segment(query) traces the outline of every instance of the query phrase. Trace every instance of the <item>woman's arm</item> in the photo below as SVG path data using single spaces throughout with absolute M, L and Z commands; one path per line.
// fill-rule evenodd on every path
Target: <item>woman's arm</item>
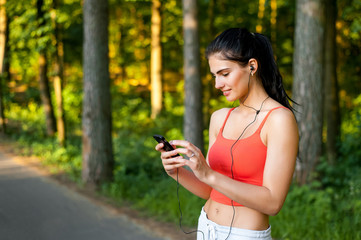
M 293 115 L 289 110 L 281 109 L 271 114 L 266 123 L 262 131 L 266 132 L 267 156 L 263 179 L 263 186 L 258 186 L 244 183 L 234 180 L 215 171 L 209 168 L 205 168 L 201 161 L 197 158 L 193 158 L 186 163 L 193 171 L 198 178 L 205 183 L 235 201 L 247 207 L 251 208 L 268 215 L 276 215 L 280 210 L 285 200 L 292 179 L 298 148 L 298 131 L 296 122 Z M 174 141 L 174 145 L 182 146 L 192 151 L 192 147 L 186 142 L 178 141 Z
M 212 189 L 211 187 L 198 179 L 193 173 L 193 172 L 181 167 L 182 168 L 178 168 L 178 181 L 182 186 L 195 195 L 203 199 L 208 200 L 210 196 L 210 193 Z M 177 179 L 176 173 L 171 175 L 170 175 L 173 179 Z
M 183 168 L 188 160 L 184 160 L 182 156 L 173 158 L 172 156 L 176 155 L 175 151 L 166 152 L 162 149 L 164 144 L 159 144 L 156 146 L 156 150 L 162 152 L 161 157 L 164 168 L 168 175 L 177 181 L 177 168 L 178 170 L 178 179 L 179 183 L 189 191 L 201 198 L 208 199 L 210 195 L 212 188 L 206 183 L 201 181 L 195 176 L 193 172 Z M 218 132 L 217 127 L 219 131 L 218 121 L 214 120 L 215 118 L 213 113 L 210 121 L 209 134 L 209 150 L 214 142 Z M 185 155 L 191 156 L 193 152 L 182 153 Z M 197 155 L 202 155 L 201 151 L 198 149 Z

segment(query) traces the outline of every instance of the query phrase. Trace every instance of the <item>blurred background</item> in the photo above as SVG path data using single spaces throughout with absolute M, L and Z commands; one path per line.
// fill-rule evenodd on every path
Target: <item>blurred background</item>
M 206 46 L 218 34 L 229 27 L 241 27 L 264 34 L 271 40 L 276 60 L 284 80 L 284 85 L 288 93 L 299 105 L 295 105 L 301 136 L 299 157 L 294 180 L 282 211 L 271 219 L 273 237 L 277 239 L 361 239 L 361 13 L 361 0 L 263 0 L 255 1 L 233 0 L 204 0 L 192 1 L 182 0 L 30 0 L 26 1 L 0 0 L 0 127 L 4 141 L 16 142 L 18 154 L 37 156 L 56 173 L 66 174 L 69 178 L 85 187 L 94 186 L 100 194 L 116 200 L 120 204 L 127 203 L 149 216 L 169 222 L 178 223 L 178 203 L 176 197 L 176 183 L 164 173 L 152 134 L 162 134 L 168 139 L 186 139 L 193 142 L 206 153 L 208 146 L 208 126 L 210 116 L 215 109 L 232 106 L 215 88 L 204 54 Z M 204 201 L 180 189 L 184 225 L 195 226 Z

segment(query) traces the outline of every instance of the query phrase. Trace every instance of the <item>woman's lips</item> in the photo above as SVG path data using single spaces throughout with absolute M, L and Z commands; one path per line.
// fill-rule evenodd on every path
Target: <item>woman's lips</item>
M 228 96 L 231 92 L 231 90 L 225 90 L 224 92 L 223 90 L 223 95 L 226 96 Z

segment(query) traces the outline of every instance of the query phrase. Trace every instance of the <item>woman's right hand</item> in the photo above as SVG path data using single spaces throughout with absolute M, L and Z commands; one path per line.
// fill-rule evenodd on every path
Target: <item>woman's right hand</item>
M 161 156 L 162 162 L 164 169 L 169 176 L 173 176 L 175 175 L 178 168 L 181 167 L 185 166 L 185 162 L 186 160 L 181 156 L 180 155 L 176 156 L 178 153 L 177 154 L 176 150 L 170 151 L 166 151 L 163 149 L 164 145 L 163 143 L 159 143 L 155 148 L 157 151 L 161 152 Z

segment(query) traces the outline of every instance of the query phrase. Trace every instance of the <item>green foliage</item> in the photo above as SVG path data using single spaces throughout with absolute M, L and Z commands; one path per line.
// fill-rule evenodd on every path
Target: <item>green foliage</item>
M 361 224 L 360 219 L 361 213 L 360 209 L 361 199 L 360 191 L 357 195 L 347 193 L 346 191 L 342 192 L 337 192 L 334 188 L 319 189 L 320 183 L 315 181 L 312 185 L 305 185 L 301 187 L 297 186 L 292 186 L 282 210 L 276 217 L 271 217 L 272 235 L 277 239 L 341 239 L 361 239 L 361 233 L 355 229 L 361 229 Z
M 122 202 L 126 201 L 147 214 L 172 222 L 178 222 L 178 203 L 176 193 L 176 183 L 164 173 L 158 153 L 154 149 L 155 143 L 152 134 L 161 134 L 170 139 L 182 139 L 184 100 L 182 75 L 183 63 L 182 9 L 181 2 L 175 0 L 163 1 L 163 21 L 162 28 L 164 91 L 164 110 L 156 120 L 150 120 L 150 109 L 149 78 L 151 1 L 130 1 L 110 0 L 109 46 L 110 52 L 110 72 L 113 83 L 112 92 L 113 145 L 115 158 L 114 181 L 102 186 L 102 192 Z M 53 166 L 54 172 L 67 172 L 75 181 L 80 181 L 81 165 L 82 55 L 82 10 L 80 0 L 65 0 L 54 10 L 50 0 L 44 2 L 45 17 L 37 20 L 36 1 L 27 1 L 7 1 L 6 8 L 9 17 L 11 82 L 6 98 L 6 115 L 9 121 L 11 135 L 20 145 L 22 154 L 39 156 L 45 164 Z M 334 166 L 330 166 L 325 159 L 317 166 L 314 183 L 307 186 L 292 186 L 284 207 L 278 216 L 270 219 L 275 239 L 361 239 L 360 232 L 354 229 L 361 229 L 361 169 L 361 126 L 360 63 L 360 0 L 339 1 L 339 18 L 337 23 L 338 45 L 338 77 L 341 89 L 341 102 L 345 113 L 353 109 L 343 122 L 342 129 L 343 135 L 339 144 L 340 156 Z M 39 105 L 40 99 L 36 80 L 38 72 L 38 49 L 46 49 L 49 57 L 54 55 L 54 14 L 56 23 L 60 24 L 64 48 L 65 74 L 63 95 L 68 137 L 66 148 L 59 147 L 56 138 L 46 138 L 44 112 Z M 200 0 L 199 5 L 200 53 L 204 53 L 205 47 L 216 34 L 229 27 L 246 27 L 255 32 L 257 22 L 258 2 L 241 0 L 215 1 L 212 9 L 209 0 Z M 281 72 L 285 80 L 286 89 L 291 89 L 295 1 L 277 0 L 276 40 L 273 44 Z M 203 201 L 180 187 L 180 199 L 184 216 L 184 224 L 194 227 Z M 210 100 L 205 103 L 208 113 L 219 108 L 231 106 L 222 96 L 219 100 L 214 92 L 209 92 Z M 265 36 L 271 36 L 270 15 L 270 1 L 266 1 L 265 15 L 262 21 Z M 209 70 L 206 61 L 201 54 L 202 78 L 204 82 L 204 92 L 209 91 L 207 76 Z M 53 64 L 50 57 L 49 68 Z M 40 27 L 39 22 L 46 23 Z
M 343 9 L 339 13 L 339 20 L 336 25 L 337 29 L 337 47 L 338 51 L 337 62 L 338 71 L 337 76 L 342 90 L 346 91 L 348 96 L 352 98 L 356 97 L 360 94 L 361 84 L 360 78 L 361 74 L 361 70 L 360 66 L 361 58 L 360 52 L 361 46 L 361 18 L 360 14 L 361 4 L 361 0 L 348 0 L 346 1 L 337 1 L 338 9 Z M 350 101 L 350 99 L 345 98 L 346 102 L 341 101 L 342 104 L 346 104 L 347 108 Z
M 339 187 L 342 188 L 347 185 L 349 180 L 355 177 L 356 173 L 361 167 L 361 94 L 353 101 L 353 109 L 349 113 L 349 114 L 342 124 L 342 132 L 341 141 L 339 144 L 339 157 L 334 165 L 329 165 L 324 159 L 319 165 L 317 171 L 320 176 L 323 186 Z
M 12 139 L 17 141 L 20 146 L 18 152 L 26 156 L 36 156 L 41 158 L 42 164 L 50 166 L 54 174 L 61 173 L 66 173 L 75 181 L 80 182 L 81 164 L 82 161 L 81 156 L 80 138 L 75 135 L 69 134 L 66 148 L 59 146 L 56 138 L 46 138 L 45 120 L 45 116 L 43 112 L 43 108 L 34 102 L 29 102 L 26 108 L 15 103 L 10 103 L 6 111 L 6 115 L 10 123 L 8 130 L 11 134 Z
M 27 135 L 32 135 L 36 139 L 40 138 L 44 138 L 45 134 L 45 121 L 43 111 L 41 107 L 39 107 L 37 103 L 33 102 L 29 102 L 26 109 L 20 105 L 14 103 L 10 103 L 5 113 L 7 117 L 14 127 L 18 131 L 17 134 L 21 134 L 23 133 Z
M 351 32 L 350 35 L 351 39 L 355 41 L 359 41 L 361 38 L 361 17 L 359 13 L 360 13 L 361 9 L 361 1 L 359 0 L 352 0 L 350 4 L 346 7 L 344 13 L 343 11 L 343 15 L 344 19 L 351 22 L 350 27 Z
M 69 82 L 63 90 L 62 95 L 63 93 L 63 104 L 66 120 L 66 122 L 67 128 L 76 131 L 74 132 L 72 133 L 77 133 L 77 130 L 81 130 L 82 100 L 83 92 L 81 86 L 80 86 L 72 81 L 69 81 Z M 54 99 L 53 102 L 57 102 Z
M 82 161 L 80 149 L 79 145 L 74 143 L 79 141 L 68 141 L 68 144 L 66 148 L 60 147 L 59 146 L 56 139 L 49 139 L 41 141 L 30 141 L 30 139 L 23 136 L 22 138 L 18 139 L 18 143 L 22 144 L 23 150 L 22 154 L 27 155 L 39 156 L 42 160 L 42 164 L 49 166 L 53 174 L 57 174 L 64 173 L 68 176 L 73 180 L 80 183 L 81 181 L 81 169 Z
M 356 230 L 361 228 L 361 150 L 361 95 L 354 100 L 353 110 L 350 113 L 348 118 L 343 122 L 342 127 L 343 136 L 340 144 L 340 156 L 335 164 L 331 165 L 323 158 L 315 172 L 316 180 L 309 185 L 299 186 L 292 186 L 282 210 L 278 216 L 272 219 L 273 231 L 273 237 L 284 239 L 361 239 L 361 232 Z
M 102 186 L 102 193 L 117 200 L 121 205 L 128 201 L 135 209 L 141 209 L 143 214 L 154 216 L 160 220 L 178 223 L 179 217 L 178 202 L 176 192 L 176 182 L 166 175 L 162 167 L 158 152 L 153 149 L 156 143 L 152 137 L 153 134 L 163 134 L 169 139 L 177 139 L 182 138 L 181 128 L 182 124 L 182 110 L 179 110 L 178 96 L 166 95 L 167 109 L 159 118 L 153 121 L 146 117 L 150 114 L 149 102 L 133 94 L 115 96 L 113 101 L 114 113 L 114 150 L 116 164 L 113 181 Z M 356 105 L 360 99 L 356 99 L 354 109 L 350 115 L 350 120 L 345 122 L 344 127 L 345 135 L 340 147 L 344 152 L 335 166 L 330 166 L 324 161 L 319 165 L 317 171 L 318 177 L 312 184 L 303 186 L 292 185 L 283 208 L 279 215 L 271 218 L 273 237 L 279 239 L 361 239 L 360 233 L 353 229 L 361 229 L 361 181 L 359 177 L 361 173 L 360 154 L 354 151 L 361 148 L 359 133 L 360 122 L 354 119 L 360 119 L 360 106 Z M 79 137 L 72 137 L 68 142 L 66 149 L 58 146 L 55 139 L 45 139 L 43 129 L 38 127 L 44 125 L 42 110 L 33 103 L 26 109 L 12 103 L 9 113 L 10 120 L 21 127 L 13 135 L 22 147 L 23 154 L 40 156 L 45 164 L 53 166 L 54 173 L 66 172 L 76 181 L 80 181 L 81 163 L 81 146 Z M 183 224 L 188 226 L 195 227 L 204 200 L 198 198 L 181 187 L 179 193 L 183 216 Z M 211 105 L 214 109 L 225 104 L 220 101 L 212 101 Z M 69 132 L 75 132 L 73 127 Z
M 180 103 L 176 104 L 176 97 L 166 94 L 165 98 L 166 106 L 166 110 L 154 121 L 149 120 L 150 110 L 150 105 L 141 98 L 130 95 L 116 96 L 113 102 L 116 110 L 113 115 L 115 129 L 114 146 L 114 152 L 116 164 L 114 172 L 114 182 L 103 185 L 103 193 L 113 197 L 113 198 L 132 202 L 134 207 L 142 209 L 148 214 L 155 215 L 167 221 L 177 222 L 179 212 L 178 207 L 178 202 L 176 196 L 176 185 L 175 181 L 167 176 L 163 169 L 160 158 L 160 154 L 154 150 L 156 143 L 152 136 L 155 134 L 161 134 L 165 136 L 169 139 L 182 139 L 182 134 L 180 131 L 182 124 L 182 110 L 179 109 Z M 180 197 L 183 205 L 181 209 L 187 213 L 191 213 L 189 217 L 185 218 L 184 224 L 189 225 L 194 225 L 198 216 L 194 213 L 199 211 L 202 201 L 184 189 L 180 189 Z M 122 108 L 116 107 L 118 104 L 122 104 Z
M 361 131 L 361 95 L 360 95 L 353 100 L 352 112 L 351 110 L 347 121 L 346 121 L 343 122 L 342 128 L 344 135 L 344 140 L 346 140 L 345 138 L 350 135 L 352 136 L 358 134 L 360 137 Z

